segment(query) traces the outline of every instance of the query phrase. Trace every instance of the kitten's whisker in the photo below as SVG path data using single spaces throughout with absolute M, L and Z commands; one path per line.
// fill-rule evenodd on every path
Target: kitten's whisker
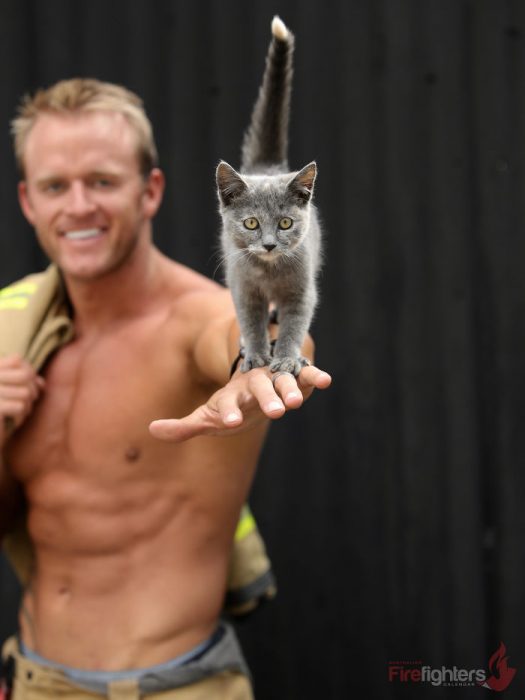
M 212 278 L 214 279 L 217 272 L 222 265 L 226 266 L 227 263 L 234 263 L 243 256 L 244 251 L 240 250 L 235 250 L 230 252 L 221 254 L 220 259 L 213 273 Z
M 305 271 L 304 261 L 293 251 L 285 251 L 283 254 L 283 260 L 295 270 Z
M 215 279 L 216 274 L 220 268 L 225 262 L 227 257 L 223 254 L 219 252 L 220 253 L 213 254 L 208 261 L 208 264 L 213 258 L 218 257 L 218 262 L 212 273 L 211 278 Z
M 223 255 L 222 255 L 219 260 L 212 274 L 212 279 L 215 279 L 216 274 L 220 268 L 226 261 L 227 256 Z

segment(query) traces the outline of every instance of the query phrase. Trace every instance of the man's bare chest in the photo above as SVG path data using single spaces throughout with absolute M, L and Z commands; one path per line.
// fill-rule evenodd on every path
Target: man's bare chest
M 63 468 L 73 464 L 87 469 L 89 464 L 118 466 L 138 462 L 147 454 L 159 449 L 149 434 L 148 425 L 153 419 L 169 415 L 183 415 L 194 408 L 193 402 L 201 400 L 199 388 L 192 383 L 191 359 L 183 344 L 166 343 L 154 328 L 147 328 L 141 333 L 134 329 L 125 329 L 91 341 L 76 340 L 63 348 L 50 360 L 44 371 L 46 387 L 32 414 L 14 437 L 8 449 L 8 459 L 16 475 L 24 481 L 43 468 Z

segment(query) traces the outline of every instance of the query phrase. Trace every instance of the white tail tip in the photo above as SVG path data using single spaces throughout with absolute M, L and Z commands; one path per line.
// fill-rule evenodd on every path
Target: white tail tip
M 282 20 L 276 15 L 273 19 L 271 27 L 273 35 L 278 39 L 282 41 L 286 41 L 288 37 L 289 32 L 286 26 Z

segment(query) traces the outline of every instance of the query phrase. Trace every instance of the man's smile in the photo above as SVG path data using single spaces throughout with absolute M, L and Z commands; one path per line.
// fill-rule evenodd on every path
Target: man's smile
M 69 240 L 86 240 L 95 238 L 99 237 L 105 233 L 105 230 L 102 228 L 90 228 L 88 229 L 79 229 L 66 231 L 62 235 Z

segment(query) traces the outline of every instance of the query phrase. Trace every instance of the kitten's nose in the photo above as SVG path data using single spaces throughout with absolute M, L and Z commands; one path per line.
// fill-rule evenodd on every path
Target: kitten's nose
M 264 248 L 269 252 L 271 252 L 276 246 L 276 244 L 264 244 Z

